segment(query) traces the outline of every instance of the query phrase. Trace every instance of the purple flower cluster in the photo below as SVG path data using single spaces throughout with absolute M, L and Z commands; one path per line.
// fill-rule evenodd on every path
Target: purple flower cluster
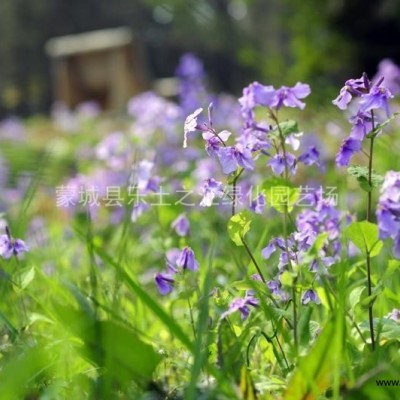
M 202 61 L 192 53 L 186 53 L 181 58 L 178 66 L 176 70 L 176 75 L 178 79 L 179 101 L 181 107 L 184 113 L 188 113 L 192 110 L 200 107 L 207 102 L 208 96 L 204 84 L 205 73 Z
M 175 248 L 171 249 L 167 252 L 166 259 L 167 259 L 166 266 L 166 272 L 162 273 L 157 273 L 154 278 L 159 291 L 161 295 L 165 295 L 171 292 L 176 282 L 177 275 L 187 270 L 193 271 L 197 271 L 199 266 L 198 262 L 195 257 L 193 250 L 189 247 L 186 246 L 181 250 Z
M 400 259 L 400 172 L 392 171 L 387 172 L 381 188 L 381 192 L 377 209 L 377 217 L 380 235 L 380 239 L 392 238 L 394 242 L 393 251 L 395 257 Z
M 278 270 L 278 274 L 272 281 L 268 281 L 267 285 L 272 295 L 281 300 L 288 300 L 288 294 L 282 290 L 282 286 L 280 279 L 283 272 L 287 269 L 290 264 L 294 268 L 307 264 L 310 272 L 314 273 L 317 279 L 323 274 L 327 273 L 329 267 L 340 260 L 340 253 L 341 247 L 339 233 L 340 235 L 340 225 L 344 217 L 344 215 L 338 211 L 332 198 L 323 198 L 321 193 L 315 192 L 306 196 L 310 197 L 307 199 L 312 206 L 306 209 L 299 214 L 296 220 L 296 231 L 287 238 L 287 244 L 282 237 L 273 238 L 266 247 L 262 249 L 262 258 L 269 260 L 273 253 L 279 250 Z M 302 304 L 308 304 L 310 301 L 319 304 L 319 299 L 316 293 L 311 288 L 303 293 L 302 300 Z M 321 234 L 327 234 L 320 245 L 318 250 L 318 254 L 310 258 L 309 251 Z
M 200 108 L 198 109 L 186 118 L 184 126 L 184 140 L 183 147 L 187 148 L 187 134 L 191 132 L 200 131 L 205 142 L 205 148 L 208 154 L 212 157 L 216 157 L 219 161 L 224 174 L 228 175 L 237 170 L 238 166 L 249 170 L 254 170 L 254 163 L 250 149 L 239 142 L 233 146 L 227 146 L 226 142 L 231 135 L 231 132 L 225 130 L 218 132 L 213 128 L 212 114 L 213 106 L 211 102 L 208 109 L 208 121 L 200 123 L 197 119 L 204 109 Z
M 353 125 L 349 137 L 345 138 L 336 157 L 336 164 L 339 166 L 345 166 L 349 165 L 351 157 L 362 149 L 362 140 L 375 128 L 376 116 L 373 112 L 376 110 L 383 110 L 388 118 L 390 114 L 388 102 L 393 96 L 389 89 L 383 85 L 383 78 L 379 79 L 374 85 L 368 78 L 365 73 L 363 76 L 357 79 L 351 79 L 346 81 L 344 86 L 337 97 L 332 103 L 342 110 L 346 110 L 353 98 L 356 98 L 356 112 L 349 118 L 349 122 Z

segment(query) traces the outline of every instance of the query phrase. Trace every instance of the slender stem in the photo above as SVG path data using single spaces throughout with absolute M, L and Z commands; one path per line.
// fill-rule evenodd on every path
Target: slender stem
M 278 131 L 281 144 L 285 168 L 284 173 L 285 181 L 288 181 L 289 177 L 289 169 L 284 135 L 281 129 L 277 115 L 271 112 L 271 116 L 277 126 Z M 298 343 L 297 320 L 297 310 L 296 287 L 294 280 L 292 289 L 293 307 L 293 327 L 294 345 L 296 356 L 298 353 Z M 291 271 L 293 272 L 293 266 L 291 262 L 289 251 L 288 238 L 288 234 L 287 230 L 289 215 L 288 207 L 288 203 L 284 203 L 284 213 L 283 211 L 284 222 L 283 226 L 284 230 L 284 238 L 285 250 L 287 254 L 288 263 Z
M 257 270 L 258 274 L 259 274 L 262 281 L 266 284 L 267 282 L 263 275 L 259 266 L 248 245 L 244 239 L 245 238 L 241 237 L 241 240 L 248 254 Z
M 191 325 L 192 327 L 194 338 L 196 341 L 196 331 L 194 321 L 193 312 L 191 304 L 189 297 L 187 300 L 189 309 Z
M 374 136 L 370 140 L 370 147 L 368 169 L 368 181 L 370 189 L 367 195 L 367 221 L 372 223 L 372 172 L 373 160 L 374 140 Z M 373 318 L 373 302 L 370 302 L 368 307 L 369 321 L 370 334 L 371 340 L 371 346 L 373 352 L 375 349 L 374 325 Z M 367 251 L 366 258 L 367 272 L 368 294 L 369 298 L 372 294 L 371 269 L 371 260 L 370 253 L 371 252 Z M 372 130 L 376 129 L 375 128 L 374 114 L 371 110 L 372 126 Z
M 242 174 L 244 172 L 244 168 L 241 168 L 238 173 L 236 170 L 235 174 L 236 174 L 233 180 L 232 185 L 232 192 L 233 190 L 232 197 L 232 216 L 235 215 L 236 211 L 236 192 L 237 182 L 239 178 Z

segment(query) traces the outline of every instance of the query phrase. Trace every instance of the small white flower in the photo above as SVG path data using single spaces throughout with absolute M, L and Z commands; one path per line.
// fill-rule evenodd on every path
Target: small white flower
M 186 118 L 184 125 L 184 139 L 183 148 L 187 148 L 187 135 L 189 132 L 193 132 L 196 130 L 197 122 L 197 118 L 199 114 L 203 111 L 203 108 L 200 108 L 196 110 Z

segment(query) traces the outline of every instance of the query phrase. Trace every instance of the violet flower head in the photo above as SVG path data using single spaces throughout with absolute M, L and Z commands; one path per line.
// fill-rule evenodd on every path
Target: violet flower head
M 371 132 L 373 127 L 372 122 L 372 118 L 370 113 L 362 112 L 360 109 L 356 114 L 352 116 L 349 120 L 353 126 L 350 135 L 350 137 L 357 140 L 362 141 L 369 132 Z
M 206 180 L 205 181 L 202 188 L 203 194 L 203 198 L 200 203 L 200 206 L 205 207 L 210 207 L 215 197 L 220 198 L 222 198 L 224 194 L 224 187 L 222 183 L 212 178 L 210 178 Z
M 285 158 L 283 154 L 279 153 L 270 158 L 267 164 L 268 165 L 270 166 L 274 174 L 278 176 L 282 174 L 285 170 Z M 295 174 L 296 170 L 297 160 L 296 162 L 296 157 L 292 154 L 288 152 L 286 152 L 286 160 L 289 171 L 291 174 Z
M 184 213 L 181 213 L 171 224 L 171 228 L 175 230 L 175 231 L 179 236 L 184 237 L 188 235 L 189 234 L 190 226 L 189 221 Z
M 366 112 L 370 111 L 374 109 L 382 109 L 385 111 L 388 118 L 390 117 L 390 113 L 388 103 L 388 99 L 392 98 L 394 97 L 388 89 L 383 86 L 378 86 L 374 85 L 371 89 L 369 93 L 364 95 L 360 103 L 360 112 Z
M 229 309 L 221 315 L 221 320 L 238 311 L 241 313 L 241 318 L 243 321 L 247 319 L 250 313 L 250 309 L 249 306 L 256 307 L 258 306 L 258 300 L 253 296 L 252 292 L 248 291 L 244 298 L 237 298 L 233 299 L 229 306 Z
M 316 147 L 315 146 L 311 146 L 307 151 L 298 157 L 298 161 L 304 163 L 304 165 L 309 166 L 314 164 L 318 166 L 322 172 L 323 170 L 324 172 L 324 167 L 320 159 L 320 154 Z
M 298 108 L 302 110 L 305 108 L 305 103 L 300 101 L 299 99 L 302 99 L 308 96 L 311 92 L 310 85 L 299 82 L 295 86 L 291 87 L 283 86 L 275 92 L 274 98 L 270 105 L 272 108 L 279 109 L 283 106 L 294 108 Z
M 383 59 L 378 66 L 378 71 L 376 75 L 373 80 L 376 81 L 381 77 L 385 77 L 385 87 L 390 90 L 393 95 L 397 95 L 400 94 L 400 67 L 391 60 L 389 59 Z
M 270 107 L 272 106 L 274 97 L 276 92 L 273 86 L 265 86 L 257 82 L 253 82 L 253 83 L 249 85 L 249 95 L 251 96 L 253 104 L 263 106 Z
M 26 252 L 30 250 L 23 240 L 19 239 L 15 239 L 11 237 L 8 227 L 6 227 L 6 234 L 0 235 L 0 254 L 3 258 L 8 259 L 12 257 L 13 255 L 17 256 Z
M 301 303 L 304 305 L 306 305 L 310 303 L 311 302 L 313 302 L 319 305 L 321 302 L 317 293 L 312 289 L 307 289 L 303 294 L 301 298 Z
M 173 285 L 175 281 L 172 274 L 168 273 L 157 273 L 154 278 L 158 288 L 160 294 L 162 295 L 166 295 L 172 291 L 173 289 Z
M 392 320 L 396 322 L 400 322 L 400 310 L 395 308 L 385 317 Z
M 230 146 L 220 147 L 216 152 L 224 174 L 228 175 L 236 170 L 240 166 L 248 170 L 254 170 L 254 162 L 252 158 L 250 150 L 243 146 L 243 145 L 239 143 L 234 146 Z
M 349 138 L 344 139 L 342 143 L 339 151 L 336 156 L 336 164 L 339 166 L 348 166 L 351 158 L 356 152 L 360 151 L 362 146 L 360 140 L 357 140 L 351 137 L 347 137 Z
M 193 250 L 189 247 L 185 247 L 182 251 L 179 257 L 176 261 L 177 266 L 182 268 L 184 270 L 188 269 L 194 271 L 198 270 L 199 265 L 195 257 Z
M 332 103 L 342 110 L 345 110 L 352 99 L 353 95 L 359 96 L 369 88 L 366 87 L 366 82 L 363 75 L 361 78 L 347 80 L 341 90 L 337 98 L 332 101 Z M 368 81 L 367 86 L 370 86 Z
M 252 201 L 249 208 L 255 213 L 258 214 L 262 214 L 266 206 L 266 200 L 265 195 L 261 193 Z
M 377 216 L 379 231 L 380 239 L 392 238 L 394 242 L 393 251 L 395 257 L 400 259 L 400 172 L 394 171 L 390 171 L 386 173 L 384 181 L 381 188 L 381 192 L 377 208 Z

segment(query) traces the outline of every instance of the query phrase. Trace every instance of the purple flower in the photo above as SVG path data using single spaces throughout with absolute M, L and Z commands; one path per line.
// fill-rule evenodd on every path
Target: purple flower
M 203 138 L 206 142 L 206 150 L 209 155 L 212 156 L 217 153 L 217 152 L 223 144 L 227 141 L 231 134 L 231 132 L 224 130 L 218 133 L 218 134 L 215 132 L 211 130 L 207 130 L 202 133 Z
M 395 308 L 385 317 L 397 322 L 400 322 L 400 310 Z
M 183 213 L 182 213 L 172 222 L 171 226 L 172 230 L 173 228 L 177 234 L 182 237 L 187 236 L 189 232 L 190 226 L 189 222 L 185 214 Z
M 233 172 L 237 169 L 237 161 L 235 155 L 235 148 L 232 146 L 228 147 L 223 147 L 219 148 L 216 154 L 217 154 L 220 163 L 224 174 L 229 174 Z
M 23 240 L 19 239 L 13 239 L 10 234 L 8 227 L 6 227 L 6 234 L 0 235 L 0 254 L 3 258 L 8 259 L 12 257 L 13 255 L 17 256 L 30 250 Z
M 390 237 L 394 240 L 393 252 L 396 258 L 400 258 L 400 172 L 390 171 L 386 173 L 384 181 L 381 188 L 381 192 L 377 208 L 377 216 L 380 238 L 383 239 Z
M 251 156 L 251 152 L 247 148 L 243 147 L 239 142 L 236 146 L 224 147 L 219 148 L 216 153 L 220 162 L 224 174 L 229 174 L 233 172 L 240 166 L 245 169 L 252 170 L 254 169 L 254 162 Z
M 214 178 L 209 178 L 204 182 L 202 190 L 203 190 L 203 198 L 200 203 L 200 206 L 205 207 L 210 207 L 215 197 L 220 198 L 222 198 L 224 194 L 224 187 L 222 183 L 213 179 Z
M 136 222 L 141 215 L 146 211 L 148 210 L 150 206 L 146 203 L 142 201 L 140 201 L 135 204 L 134 205 L 132 209 L 131 220 L 132 222 Z
M 241 315 L 242 320 L 246 320 L 249 315 L 250 311 L 249 306 L 256 307 L 258 306 L 258 300 L 253 296 L 252 292 L 248 291 L 244 298 L 237 298 L 233 299 L 229 306 L 229 309 L 221 315 L 221 320 L 238 311 L 239 311 Z
M 302 296 L 301 301 L 302 304 L 305 305 L 309 304 L 310 302 L 314 302 L 319 305 L 321 302 L 319 298 L 317 293 L 312 289 L 309 289 L 305 291 Z
M 364 95 L 360 103 L 360 112 L 366 112 L 370 111 L 374 109 L 383 109 L 386 113 L 389 118 L 390 114 L 388 103 L 388 99 L 394 97 L 389 90 L 382 86 L 373 86 L 368 94 Z
M 197 108 L 193 113 L 188 116 L 187 117 L 184 124 L 184 137 L 183 148 L 187 148 L 187 135 L 188 133 L 196 131 L 198 128 L 197 118 L 199 115 L 203 110 L 203 108 Z
M 368 133 L 372 131 L 372 121 L 370 113 L 365 113 L 359 110 L 356 115 L 352 116 L 349 121 L 351 122 L 353 126 L 350 135 L 350 137 L 357 140 L 362 141 Z
M 388 59 L 383 59 L 378 66 L 378 71 L 376 75 L 372 80 L 377 81 L 381 77 L 385 77 L 385 87 L 390 90 L 393 95 L 397 95 L 400 94 L 400 67 L 393 62 L 392 60 Z
M 273 87 L 274 86 L 265 86 L 257 82 L 253 82 L 253 83 L 249 85 L 250 93 L 252 97 L 253 104 L 269 107 L 271 107 L 275 94 L 276 93 Z
M 266 204 L 266 200 L 264 194 L 262 194 L 262 193 L 258 195 L 256 199 L 251 202 L 250 208 L 254 213 L 258 214 L 262 214 L 265 208 Z
M 352 99 L 353 95 L 359 96 L 368 89 L 366 86 L 364 76 L 360 78 L 347 80 L 344 87 L 340 91 L 340 93 L 337 98 L 332 101 L 332 103 L 342 110 L 345 110 Z M 368 82 L 367 86 L 370 84 Z
M 351 158 L 353 154 L 361 150 L 361 141 L 349 137 L 345 139 L 344 139 L 342 143 L 339 151 L 336 156 L 336 164 L 339 166 L 348 166 Z
M 270 158 L 270 159 L 267 164 L 268 165 L 272 168 L 273 173 L 276 175 L 281 175 L 285 170 L 285 159 L 282 153 L 280 153 Z M 286 158 L 287 166 L 289 170 L 292 174 L 294 174 L 296 170 L 296 159 L 294 155 L 290 153 L 286 152 Z
M 275 92 L 274 98 L 270 106 L 276 109 L 280 109 L 283 105 L 287 107 L 303 109 L 305 108 L 305 104 L 298 99 L 302 99 L 308 96 L 311 92 L 310 86 L 299 82 L 293 87 L 283 86 Z
M 172 291 L 175 280 L 173 279 L 173 275 L 168 273 L 157 273 L 154 278 L 157 285 L 159 291 L 161 295 L 166 295 Z
M 177 266 L 182 268 L 184 270 L 188 269 L 194 271 L 198 270 L 199 265 L 195 257 L 194 253 L 192 249 L 188 247 L 185 247 L 182 251 L 179 257 L 176 261 Z
M 298 157 L 298 161 L 303 163 L 308 166 L 311 165 L 316 164 L 322 171 L 324 170 L 324 166 L 322 164 L 320 160 L 320 154 L 318 150 L 317 150 L 315 146 L 311 146 L 307 151 Z

